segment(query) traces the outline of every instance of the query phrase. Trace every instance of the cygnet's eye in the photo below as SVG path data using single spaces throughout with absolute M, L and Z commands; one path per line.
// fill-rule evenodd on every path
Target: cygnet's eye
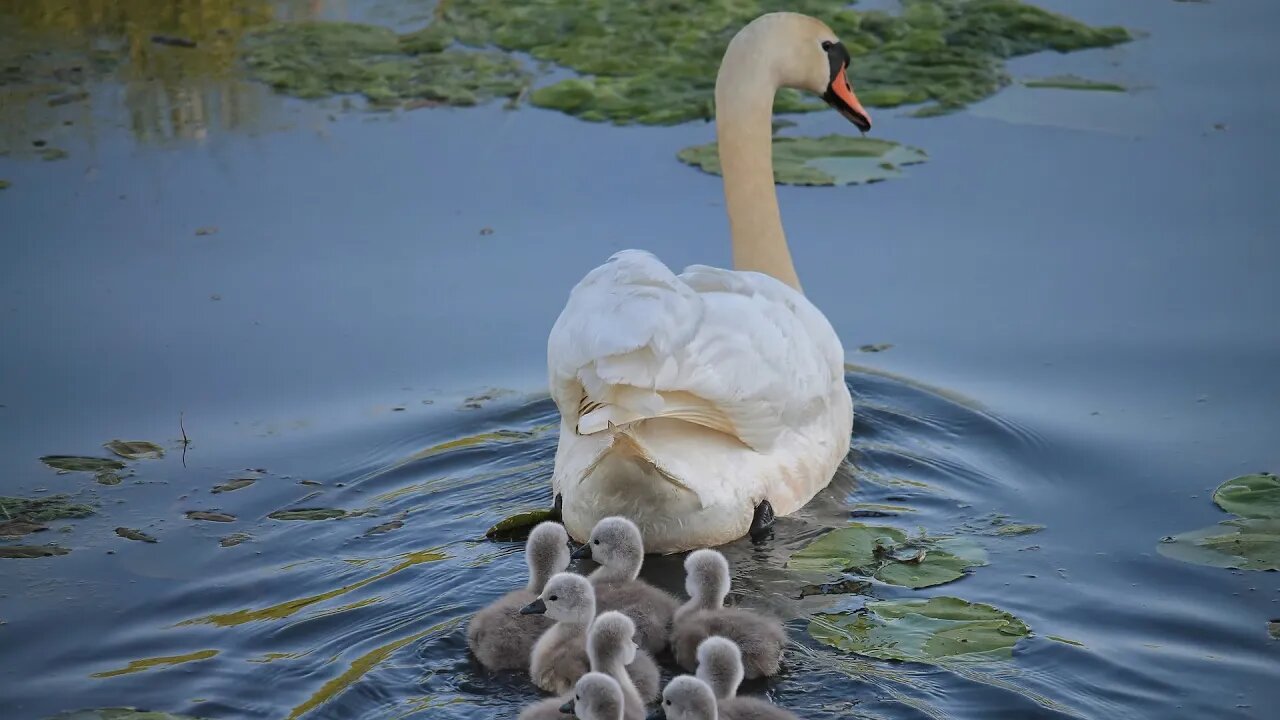
M 554 595 L 548 596 L 548 600 L 553 602 L 558 600 L 558 596 Z
M 668 700 L 666 700 L 665 703 L 665 705 L 670 706 L 672 705 L 672 701 Z
M 592 540 L 591 543 L 593 545 L 599 545 L 601 541 L 597 540 Z
M 822 49 L 828 52 L 833 45 L 833 41 L 823 41 L 821 44 Z

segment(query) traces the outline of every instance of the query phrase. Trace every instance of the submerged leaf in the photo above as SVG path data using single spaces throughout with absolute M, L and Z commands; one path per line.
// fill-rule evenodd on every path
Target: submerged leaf
M 1001 536 L 1011 536 L 1031 534 L 1044 529 L 1043 525 L 1019 523 L 1014 523 L 1000 526 L 996 528 L 995 534 Z
M 799 592 L 798 598 L 803 599 L 810 596 L 852 594 L 861 595 L 869 593 L 872 587 L 871 583 L 863 580 L 847 579 L 836 582 L 819 584 L 813 584 L 802 586 Z
M 1008 657 L 1018 641 L 1031 633 L 1028 626 L 1011 614 L 989 605 L 974 603 L 951 597 L 868 602 L 864 611 L 819 614 L 813 617 L 808 627 L 809 634 L 818 641 L 839 649 L 876 658 L 936 664 L 959 661 L 986 661 Z
M 125 464 L 121 461 L 109 458 L 104 458 L 80 456 L 68 456 L 53 455 L 40 457 L 40 461 L 46 465 L 62 472 L 98 472 L 106 470 L 119 470 L 124 468 Z
M 322 508 L 307 508 L 303 509 L 283 510 L 270 513 L 267 517 L 276 520 L 293 521 L 297 520 L 308 521 L 326 520 L 342 518 L 348 515 L 346 511 L 338 509 Z
M 1280 478 L 1271 473 L 1259 473 L 1235 478 L 1227 481 L 1217 488 L 1213 497 L 1216 504 L 1224 510 L 1248 518 L 1257 518 L 1280 519 Z
M 0 545 L 0 558 L 13 559 L 28 559 L 67 555 L 71 550 L 52 544 L 40 546 L 14 545 Z
M 251 539 L 249 534 L 241 532 L 237 532 L 220 539 L 219 544 L 223 547 L 232 547 L 238 545 Z
M 48 530 L 47 526 L 42 524 L 20 519 L 0 522 L 0 537 L 18 537 L 33 533 Z
M 95 481 L 99 484 L 112 486 L 113 485 L 118 485 L 122 482 L 121 478 L 117 472 L 112 470 L 101 470 L 95 474 Z
M 230 492 L 250 486 L 257 481 L 251 478 L 238 478 L 218 485 L 212 488 L 211 492 L 215 494 Z
M 900 167 L 922 163 L 928 159 L 923 150 L 886 140 L 840 135 L 829 135 L 821 137 L 780 137 L 773 140 L 772 150 L 775 182 L 788 185 L 846 185 L 870 183 L 901 176 Z M 716 143 L 682 149 L 677 156 L 681 161 L 713 174 L 722 174 Z
M 233 516 L 225 513 L 206 511 L 189 511 L 185 513 L 187 519 L 216 522 L 232 522 L 237 519 Z
M 1126 87 L 1116 83 L 1091 80 L 1073 75 L 1061 75 L 1049 77 L 1024 80 L 1022 84 L 1029 88 L 1044 88 L 1089 91 L 1116 92 L 1122 93 L 1127 91 Z
M 130 460 L 149 459 L 157 459 L 163 457 L 164 449 L 157 444 L 147 441 L 125 441 L 116 439 L 105 443 L 104 447 L 119 456 Z
M 1280 519 L 1236 518 L 1211 527 L 1166 538 L 1157 546 L 1158 552 L 1167 557 L 1187 562 L 1217 567 L 1256 570 L 1280 570 Z
M 159 542 L 154 537 L 135 529 L 124 527 L 117 527 L 114 533 L 123 538 L 148 543 L 155 543 Z
M 524 539 L 535 526 L 544 521 L 561 522 L 561 513 L 557 508 L 525 511 L 501 520 L 486 531 L 485 537 L 491 540 L 506 541 Z
M 787 566 L 794 569 L 827 572 L 846 572 L 873 577 L 885 583 L 913 588 L 931 587 L 953 581 L 964 576 L 966 569 L 987 564 L 985 552 L 973 542 L 958 538 L 936 539 L 910 539 L 897 528 L 865 525 L 856 523 L 824 535 L 792 555 Z

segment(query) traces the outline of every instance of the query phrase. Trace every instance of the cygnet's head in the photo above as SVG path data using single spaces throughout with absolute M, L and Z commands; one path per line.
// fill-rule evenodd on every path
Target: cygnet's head
M 720 636 L 713 636 L 705 639 L 699 644 L 696 651 L 697 661 L 696 676 L 710 686 L 718 699 L 733 698 L 745 674 L 740 647 L 731 640 Z
M 544 614 L 556 621 L 585 625 L 590 623 L 595 614 L 595 600 L 593 587 L 585 577 L 570 573 L 562 572 L 550 577 L 538 599 L 521 609 L 521 614 Z
M 690 553 L 686 558 L 684 564 L 686 572 L 686 591 L 692 599 L 697 600 L 700 606 L 708 608 L 717 608 L 722 606 L 725 598 L 728 594 L 730 585 L 730 573 L 728 561 L 720 552 L 710 549 L 702 549 Z
M 548 579 L 556 573 L 566 570 L 570 561 L 570 551 L 568 545 L 568 536 L 563 526 L 554 522 L 544 522 L 537 525 L 529 535 L 526 545 L 526 561 L 529 571 L 529 592 L 540 593 Z
M 639 647 L 634 641 L 635 624 L 628 616 L 616 611 L 607 611 L 599 615 L 592 623 L 587 640 L 587 651 L 593 667 L 611 665 L 618 661 L 622 665 L 629 665 L 634 661 Z
M 595 526 L 588 541 L 571 555 L 576 559 L 588 558 L 612 570 L 629 574 L 632 579 L 638 573 L 643 561 L 644 549 L 642 535 L 635 523 L 623 517 L 615 516 L 602 519 Z
M 693 676 L 682 675 L 673 679 L 664 689 L 662 703 L 657 711 L 649 715 L 649 720 L 715 720 L 717 716 L 717 706 L 716 699 L 711 689 L 707 684 Z
M 622 720 L 622 688 L 617 681 L 603 673 L 589 672 L 578 679 L 578 684 L 573 687 L 573 697 L 560 708 L 560 712 L 584 720 Z

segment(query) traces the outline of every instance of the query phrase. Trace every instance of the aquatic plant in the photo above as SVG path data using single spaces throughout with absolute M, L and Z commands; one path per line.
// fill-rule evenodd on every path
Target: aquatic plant
M 1163 538 L 1157 548 L 1161 555 L 1182 561 L 1216 567 L 1275 571 L 1280 570 L 1280 478 L 1270 473 L 1259 473 L 1230 479 L 1215 489 L 1213 500 L 1222 510 L 1240 515 L 1214 526 Z
M 918 589 L 947 583 L 963 577 L 968 568 L 986 565 L 986 554 L 980 547 L 970 541 L 957 538 L 911 538 L 896 528 L 854 523 L 823 535 L 792 555 L 787 564 L 792 569 L 824 572 L 849 573 L 875 578 L 885 583 Z
M 906 661 L 940 665 L 960 661 L 982 661 L 1008 657 L 1019 640 L 1031 634 L 1030 628 L 1015 616 L 992 606 L 951 597 L 870 602 L 857 611 L 818 614 L 808 624 L 808 632 L 814 639 L 838 649 L 880 659 Z

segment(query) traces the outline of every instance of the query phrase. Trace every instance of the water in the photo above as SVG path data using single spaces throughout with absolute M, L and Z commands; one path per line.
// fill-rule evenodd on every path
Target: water
M 38 538 L 72 548 L 63 558 L 0 561 L 0 717 L 39 718 L 67 709 L 126 704 L 215 718 L 358 717 L 484 718 L 509 715 L 536 696 L 520 681 L 489 677 L 466 658 L 463 625 L 473 609 L 521 581 L 519 545 L 484 542 L 483 529 L 510 512 L 546 503 L 556 414 L 544 391 L 545 336 L 574 281 L 618 248 L 648 247 L 672 265 L 729 262 L 719 182 L 675 163 L 677 149 L 712 138 L 710 126 L 614 129 L 531 108 L 422 111 L 376 118 L 283 99 L 246 84 L 243 123 L 215 114 L 184 135 L 168 114 L 124 114 L 126 87 L 94 89 L 94 122 L 39 131 L 71 154 L 59 163 L 0 156 L 5 259 L 0 269 L 0 488 L 7 494 L 70 492 L 102 503 L 99 514 Z M 1280 467 L 1280 302 L 1275 118 L 1280 112 L 1270 34 L 1280 9 L 1266 4 L 1054 2 L 1044 4 L 1092 23 L 1119 23 L 1151 34 L 1117 50 L 1028 57 L 1009 66 L 1015 77 L 1074 73 L 1142 88 L 1118 97 L 1012 88 L 960 115 L 919 121 L 880 111 L 876 133 L 929 150 L 931 161 L 899 180 L 861 188 L 781 188 L 782 209 L 806 289 L 850 349 L 849 383 L 860 406 L 849 467 L 802 513 L 782 521 L 766 545 L 732 544 L 736 598 L 791 619 L 790 671 L 766 690 L 803 717 L 957 718 L 1066 717 L 1256 718 L 1275 705 L 1276 644 L 1264 624 L 1280 615 L 1278 575 L 1189 566 L 1155 554 L 1158 538 L 1218 522 L 1210 491 L 1233 474 Z M 894 502 L 915 512 L 871 521 L 942 532 L 998 512 L 1047 528 L 1031 537 L 983 538 L 992 561 L 957 583 L 914 593 L 877 585 L 878 597 L 950 594 L 1012 611 L 1035 630 L 1007 663 L 961 670 L 857 660 L 808 641 L 803 616 L 860 598 L 795 598 L 800 581 L 781 568 L 785 558 L 860 502 Z M 155 439 L 170 450 L 115 488 L 43 468 L 41 454 L 96 454 L 111 437 Z M 311 505 L 377 513 L 316 523 L 266 520 L 273 510 Z M 378 5 L 332 3 L 306 9 L 328 17 L 410 19 Z M 650 560 L 645 577 L 678 591 L 679 557 Z M 252 487 L 216 496 L 209 489 L 254 467 L 265 471 Z M 845 132 L 831 113 L 802 117 L 800 132 Z M 115 537 L 115 526 L 137 527 L 160 539 L 154 546 Z M 187 521 L 185 510 L 231 512 L 236 523 Z M 5 143 L 28 143 L 37 131 L 8 122 Z M 927 483 L 929 489 L 879 486 L 883 476 Z M 405 526 L 382 535 L 364 532 L 400 516 Z M 236 531 L 253 539 L 226 549 L 217 540 Z M 854 352 L 866 343 L 894 343 L 883 353 Z M 182 454 L 179 416 L 192 443 Z

